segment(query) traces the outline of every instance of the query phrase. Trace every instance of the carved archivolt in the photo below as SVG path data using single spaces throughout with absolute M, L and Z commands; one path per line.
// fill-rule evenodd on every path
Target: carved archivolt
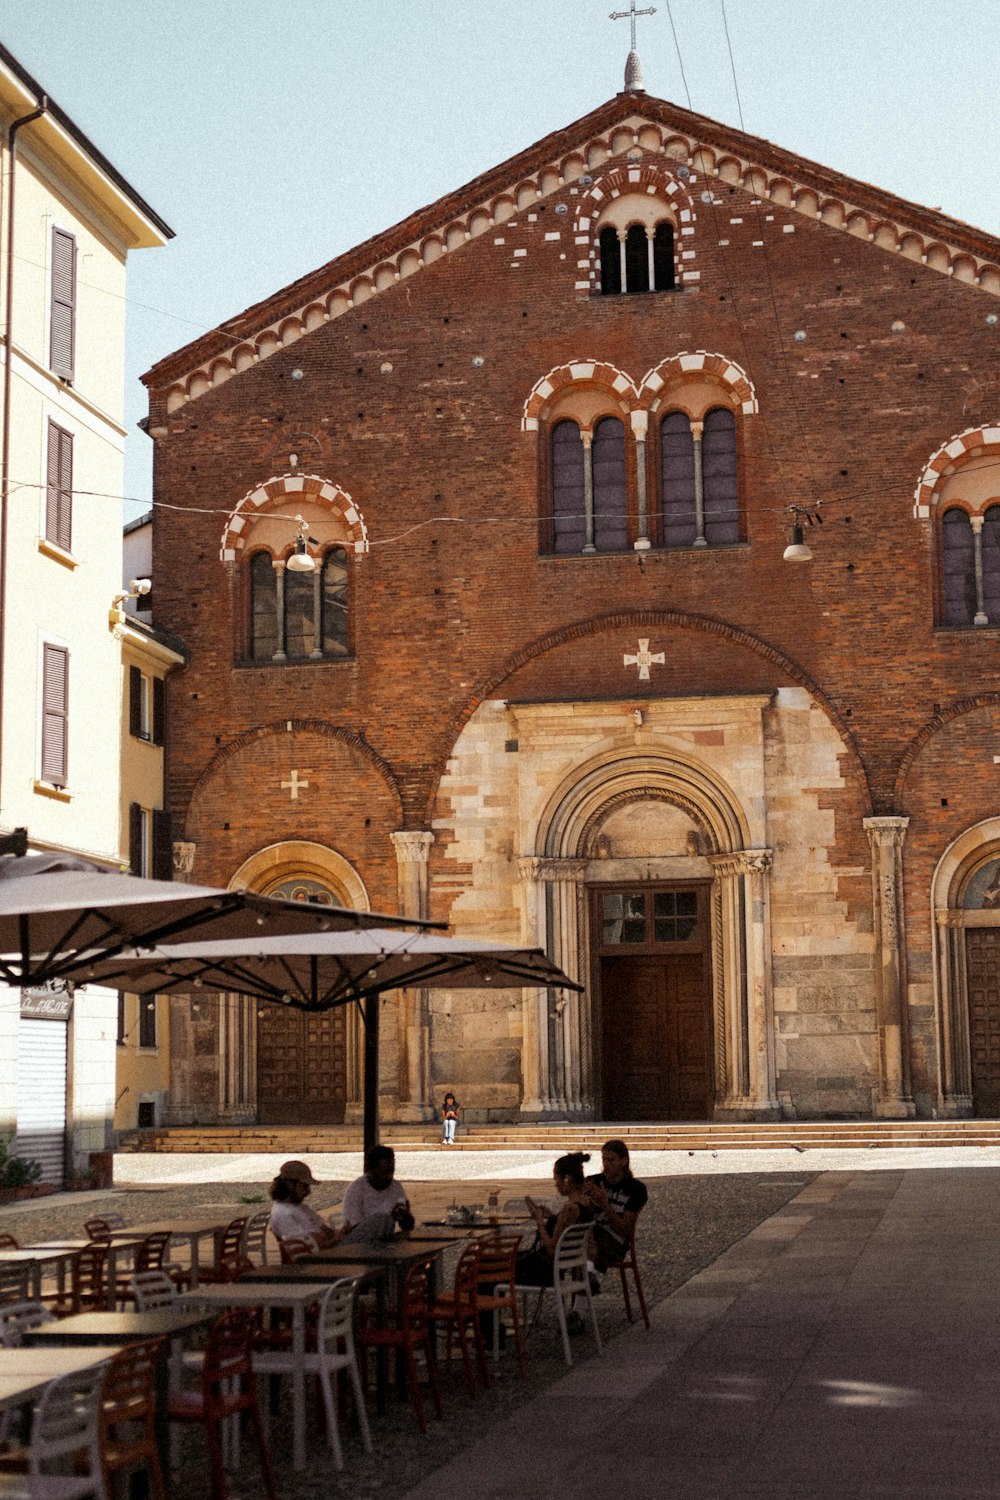
M 355 553 L 368 551 L 368 533 L 364 520 L 349 494 L 339 486 L 315 475 L 288 474 L 274 477 L 247 493 L 227 518 L 221 540 L 220 559 L 225 562 L 237 560 L 245 547 L 254 520 L 279 506 L 287 506 L 290 500 L 317 505 L 341 522 L 347 530 Z
M 632 170 L 651 171 L 655 179 L 677 184 L 670 201 L 679 202 L 681 172 L 687 167 L 685 194 L 692 185 L 713 180 L 743 189 L 812 220 L 818 220 L 992 294 L 1000 294 L 1000 265 L 943 242 L 933 235 L 879 215 L 726 150 L 703 144 L 690 135 L 635 115 L 554 158 L 513 186 L 509 184 L 443 225 L 429 226 L 415 240 L 388 256 L 375 257 L 370 268 L 347 279 L 290 314 L 284 312 L 274 322 L 221 355 L 216 353 L 168 389 L 167 408 L 170 413 L 315 329 L 390 288 L 418 270 L 525 211 L 538 200 L 564 190 L 575 198 L 592 183 L 583 181 L 615 158 L 621 158 L 604 182 L 615 182 Z M 587 274 L 575 283 L 580 292 L 591 291 L 591 262 L 588 248 Z M 638 167 L 629 166 L 628 155 L 637 151 L 644 155 Z

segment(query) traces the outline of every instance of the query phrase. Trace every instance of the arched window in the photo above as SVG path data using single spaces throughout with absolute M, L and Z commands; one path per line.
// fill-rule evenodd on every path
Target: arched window
M 556 554 L 582 552 L 585 543 L 584 448 L 579 427 L 575 421 L 565 420 L 556 424 L 551 437 L 552 534 L 553 550 Z
M 347 553 L 343 547 L 333 547 L 312 572 L 298 572 L 276 563 L 268 552 L 257 552 L 250 560 L 250 653 L 253 661 L 264 662 L 304 661 L 349 655 L 347 575 Z
M 623 422 L 608 416 L 598 422 L 594 430 L 592 447 L 593 499 L 593 541 L 597 551 L 622 551 L 628 547 L 625 435 Z
M 693 422 L 685 412 L 675 411 L 665 414 L 660 426 L 663 543 L 667 547 L 732 545 L 740 540 L 739 503 L 735 417 L 728 408 L 712 408 L 700 422 Z
M 674 234 L 673 225 L 668 221 L 662 221 L 656 226 L 653 243 L 654 275 L 655 290 L 659 291 L 675 289 Z
M 954 507 L 943 514 L 941 525 L 942 548 L 943 616 L 945 625 L 960 626 L 972 626 L 976 613 L 976 597 L 973 530 L 968 512 Z
M 650 291 L 649 278 L 649 239 L 645 227 L 640 224 L 632 224 L 627 231 L 625 250 L 626 276 L 626 292 L 631 293 L 644 293 Z
M 603 295 L 618 295 L 622 292 L 621 277 L 621 262 L 618 233 L 614 225 L 607 225 L 602 230 L 599 237 L 601 272 L 601 290 Z

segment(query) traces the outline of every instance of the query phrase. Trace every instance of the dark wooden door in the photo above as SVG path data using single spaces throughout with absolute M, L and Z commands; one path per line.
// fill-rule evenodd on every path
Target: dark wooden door
M 704 959 L 699 953 L 650 957 L 604 957 L 601 962 L 603 1028 L 604 1118 L 626 1120 L 707 1120 L 712 1099 L 707 995 Z
M 967 988 L 969 1008 L 973 1101 L 974 1114 L 978 1117 L 1000 1117 L 1000 928 L 973 928 L 966 931 Z
M 345 1016 L 343 1008 L 312 1016 L 271 1004 L 263 1004 L 258 1020 L 257 1059 L 257 1107 L 259 1123 L 279 1125 L 315 1125 L 338 1124 L 344 1122 L 346 1069 Z

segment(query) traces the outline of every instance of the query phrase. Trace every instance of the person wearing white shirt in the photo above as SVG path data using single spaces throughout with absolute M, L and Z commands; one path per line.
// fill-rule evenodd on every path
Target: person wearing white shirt
M 394 1179 L 395 1163 L 394 1152 L 387 1146 L 380 1145 L 372 1148 L 365 1154 L 365 1173 L 349 1186 L 344 1197 L 341 1243 L 369 1243 L 392 1238 L 398 1229 L 405 1233 L 415 1226 L 404 1188 Z
M 311 1191 L 312 1185 L 316 1180 L 306 1162 L 294 1160 L 283 1163 L 271 1186 L 270 1193 L 273 1203 L 269 1218 L 269 1227 L 279 1241 L 300 1238 L 309 1239 L 319 1248 L 337 1244 L 342 1237 L 340 1232 L 326 1224 L 319 1214 L 304 1202 Z

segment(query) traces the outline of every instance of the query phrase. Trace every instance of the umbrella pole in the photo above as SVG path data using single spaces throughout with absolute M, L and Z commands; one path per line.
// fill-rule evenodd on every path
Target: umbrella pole
M 366 1153 L 378 1143 L 379 1126 L 378 1117 L 378 1067 L 379 1045 L 379 994 L 375 992 L 367 995 L 364 1002 L 364 1082 L 363 1105 L 363 1146 Z

